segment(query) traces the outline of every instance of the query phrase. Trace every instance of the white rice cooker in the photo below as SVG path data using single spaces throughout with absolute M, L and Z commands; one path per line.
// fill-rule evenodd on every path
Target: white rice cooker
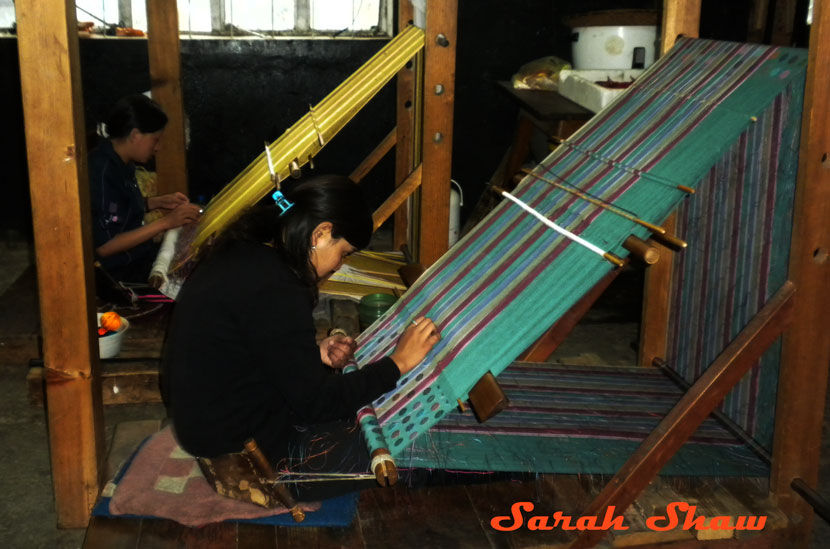
M 596 69 L 647 69 L 655 60 L 657 33 L 657 12 L 642 10 L 610 10 L 603 12 L 596 12 L 570 18 L 569 23 L 572 29 L 572 63 L 575 70 Z

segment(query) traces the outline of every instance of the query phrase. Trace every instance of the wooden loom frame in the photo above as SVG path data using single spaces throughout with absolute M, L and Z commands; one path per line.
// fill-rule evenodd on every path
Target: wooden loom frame
M 31 0 L 19 0 L 17 5 L 23 97 L 43 329 L 53 473 L 59 526 L 84 526 L 100 487 L 99 468 L 103 455 L 99 372 L 92 335 L 91 275 L 81 259 L 91 252 L 85 158 L 78 64 L 78 42 L 74 27 L 73 2 L 38 3 Z M 811 509 L 789 487 L 792 480 L 799 477 L 814 486 L 817 478 L 820 432 L 830 347 L 821 322 L 830 302 L 821 292 L 828 282 L 826 210 L 830 209 L 830 176 L 827 159 L 830 106 L 820 93 L 830 88 L 830 7 L 818 0 L 812 29 L 790 273 L 797 291 L 792 324 L 785 330 L 773 465 L 773 490 L 785 512 L 807 518 L 794 531 L 794 540 L 803 541 L 810 525 Z M 419 156 L 431 159 L 421 177 L 422 199 L 428 203 L 448 187 L 452 116 L 452 88 L 445 85 L 444 95 L 424 94 L 424 108 L 444 109 L 442 116 L 428 117 L 423 133 L 416 130 L 418 63 L 398 80 L 399 93 L 397 142 L 409 145 L 396 148 L 396 179 L 417 188 L 415 170 Z M 453 71 L 448 55 L 455 42 L 455 3 L 449 8 L 431 11 L 427 23 L 427 59 L 431 49 L 443 54 L 441 63 L 426 63 L 424 90 L 431 90 Z M 644 350 L 665 348 L 665 323 L 658 314 L 667 307 L 667 299 L 660 296 L 670 285 L 652 266 L 646 296 L 648 308 L 643 334 Z M 665 1 L 664 36 L 696 35 L 700 0 Z M 424 208 L 437 223 L 421 222 L 421 260 L 427 263 L 439 255 L 441 238 L 425 238 L 428 234 L 445 235 L 443 208 Z M 437 26 L 448 37 L 450 48 L 444 48 L 435 41 Z M 396 216 L 396 243 L 401 241 L 405 226 Z M 400 20 L 406 22 L 408 4 L 403 3 Z M 63 112 L 52 112 L 55 104 L 71 106 Z M 432 136 L 427 144 L 416 138 L 417 134 Z M 154 84 L 175 88 L 154 76 Z M 665 50 L 674 39 L 665 39 Z
M 715 408 L 769 346 L 781 335 L 783 342 L 777 399 L 771 481 L 771 491 L 781 509 L 791 518 L 800 517 L 788 531 L 788 541 L 797 546 L 807 545 L 814 510 L 790 487 L 793 481 L 800 478 L 814 488 L 817 482 L 823 413 L 826 394 L 830 346 L 825 312 L 830 303 L 827 293 L 821 291 L 830 281 L 828 258 L 830 231 L 827 213 L 830 209 L 830 104 L 826 92 L 830 87 L 830 2 L 816 0 L 810 39 L 806 83 L 788 280 L 692 386 L 611 480 L 583 514 L 597 515 L 614 505 L 619 513 L 630 505 L 699 425 Z M 671 263 L 664 260 L 647 271 L 641 334 L 641 364 L 648 367 L 654 359 L 666 357 Z M 661 51 L 668 51 L 678 35 L 698 36 L 701 0 L 665 0 Z M 573 549 L 593 546 L 608 533 L 600 531 L 584 531 L 571 545 Z M 675 214 L 663 226 L 668 230 L 675 229 Z
M 78 45 L 73 0 L 36 1 L 21 0 L 16 3 L 20 65 L 42 327 L 50 448 L 58 527 L 85 527 L 101 488 L 104 453 L 100 365 L 93 336 L 94 316 L 92 273 L 84 258 L 92 257 L 92 245 Z M 423 52 L 398 76 L 399 109 L 396 136 L 388 136 L 352 174 L 361 178 L 396 142 L 396 191 L 374 216 L 377 227 L 396 210 L 396 243 L 407 241 L 407 198 L 420 187 L 420 210 L 414 250 L 422 263 L 432 263 L 448 248 L 448 223 L 454 87 L 457 0 L 432 0 L 426 18 L 426 44 Z M 148 0 L 148 44 L 152 90 L 170 118 L 165 147 L 157 156 L 161 192 L 186 191 L 184 156 L 184 129 L 180 77 L 178 18 L 175 3 Z M 411 3 L 400 0 L 400 29 L 413 18 Z M 421 83 L 430 87 L 433 93 L 420 92 Z M 54 105 L 68 105 L 67 110 L 55 111 Z

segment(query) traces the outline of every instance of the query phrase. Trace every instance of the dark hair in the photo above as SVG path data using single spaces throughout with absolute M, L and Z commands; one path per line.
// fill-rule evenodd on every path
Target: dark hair
M 261 242 L 271 242 L 293 271 L 309 289 L 315 302 L 317 294 L 317 274 L 311 262 L 311 240 L 314 229 L 321 223 L 328 222 L 332 223 L 332 238 L 345 238 L 356 249 L 365 248 L 369 243 L 373 230 L 372 214 L 359 186 L 347 177 L 335 175 L 320 175 L 291 186 L 284 186 L 283 191 L 287 199 L 295 204 L 282 215 L 276 205 L 272 204 L 251 208 L 222 234 L 213 247 L 217 249 L 234 239 Z
M 168 118 L 158 103 L 140 93 L 123 97 L 116 102 L 105 120 L 107 138 L 114 139 L 127 137 L 134 128 L 143 133 L 154 133 L 164 128 L 168 122 Z

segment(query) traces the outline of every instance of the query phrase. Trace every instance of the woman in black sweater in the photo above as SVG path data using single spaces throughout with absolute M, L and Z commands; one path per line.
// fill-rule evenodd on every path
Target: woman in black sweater
M 345 375 L 338 371 L 351 358 L 356 344 L 350 337 L 335 336 L 316 343 L 312 311 L 317 298 L 317 284 L 339 268 L 346 256 L 368 244 L 372 230 L 371 214 L 357 185 L 345 177 L 321 176 L 300 184 L 285 194 L 293 206 L 280 216 L 275 206 L 252 210 L 226 231 L 184 285 L 178 297 L 167 342 L 165 365 L 168 396 L 177 437 L 182 447 L 193 455 L 210 458 L 242 451 L 245 440 L 254 438 L 271 463 L 280 469 L 309 469 L 366 472 L 368 457 L 353 417 L 358 409 L 393 388 L 398 378 L 416 366 L 441 337 L 430 319 L 416 318 L 402 335 L 393 355 Z

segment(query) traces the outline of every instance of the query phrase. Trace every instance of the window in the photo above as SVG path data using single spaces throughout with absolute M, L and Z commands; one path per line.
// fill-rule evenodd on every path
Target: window
M 294 36 L 332 35 L 389 36 L 392 32 L 392 0 L 177 0 L 180 31 L 186 36 L 211 35 L 223 35 L 235 37 L 254 36 L 264 38 L 283 35 Z M 76 16 L 78 22 L 93 22 L 96 27 L 125 26 L 147 31 L 146 0 L 76 0 Z M 10 28 L 15 24 L 14 0 L 0 0 L 0 28 Z
M 15 8 L 12 0 L 0 0 L 0 29 L 4 29 L 13 28 L 15 21 Z

